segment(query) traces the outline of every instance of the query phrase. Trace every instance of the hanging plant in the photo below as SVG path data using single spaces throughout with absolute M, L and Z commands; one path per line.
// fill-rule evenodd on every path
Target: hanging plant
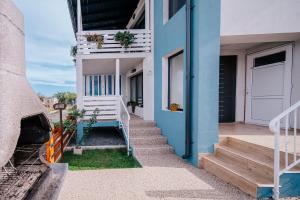
M 87 35 L 85 36 L 88 42 L 93 42 L 97 43 L 97 47 L 98 49 L 102 48 L 102 46 L 104 42 L 104 37 L 102 35 L 92 34 L 91 35 Z
M 71 46 L 70 54 L 73 58 L 74 57 L 77 55 L 77 46 L 75 45 L 76 46 Z
M 133 34 L 128 31 L 122 32 L 118 31 L 120 32 L 117 32 L 114 38 L 115 40 L 116 41 L 120 43 L 122 47 L 124 47 L 126 49 L 135 41 L 134 34 Z

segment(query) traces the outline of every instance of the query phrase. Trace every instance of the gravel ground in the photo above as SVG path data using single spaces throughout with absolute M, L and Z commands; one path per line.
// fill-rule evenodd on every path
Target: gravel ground
M 170 154 L 171 155 L 140 157 L 138 159 L 144 168 L 130 169 L 114 169 L 106 170 L 84 171 L 69 171 L 59 197 L 60 200 L 77 200 L 81 199 L 88 200 L 99 200 L 103 199 L 108 200 L 129 199 L 133 200 L 152 199 L 168 200 L 179 199 L 181 200 L 188 199 L 245 200 L 252 199 L 252 198 L 234 187 L 224 182 L 203 170 L 194 167 L 188 164 L 178 157 Z

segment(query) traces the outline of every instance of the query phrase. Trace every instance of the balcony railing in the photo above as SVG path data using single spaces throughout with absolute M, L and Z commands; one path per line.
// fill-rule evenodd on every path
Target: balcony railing
M 144 30 L 116 30 L 94 31 L 83 31 L 82 34 L 77 34 L 77 54 L 81 55 L 84 54 L 111 53 L 146 53 L 151 52 L 151 32 L 150 30 L 146 30 L 142 29 Z M 133 43 L 127 48 L 122 47 L 118 41 L 115 41 L 115 36 L 119 31 L 121 32 L 128 31 L 133 34 L 135 39 Z M 91 35 L 99 35 L 103 37 L 103 43 L 100 48 L 97 43 L 93 41 L 94 42 L 92 42 L 87 41 L 87 36 Z

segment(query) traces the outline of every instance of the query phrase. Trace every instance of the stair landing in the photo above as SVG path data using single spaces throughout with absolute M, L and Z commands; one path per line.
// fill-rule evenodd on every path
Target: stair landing
M 230 137 L 245 141 L 251 143 L 274 149 L 274 136 L 267 126 L 261 126 L 249 124 L 239 123 L 222 123 L 219 125 L 220 139 L 227 137 Z M 281 142 L 280 143 L 280 149 L 281 151 L 285 151 L 284 141 L 284 137 L 283 134 L 280 138 Z M 300 147 L 300 131 L 298 130 L 297 142 L 296 145 Z M 290 145 L 288 150 L 289 152 L 293 152 L 293 145 Z M 300 156 L 300 148 L 297 148 L 297 152 Z M 292 141 L 292 136 L 290 136 L 288 140 Z
M 258 198 L 268 198 L 272 197 L 273 181 L 274 177 L 273 174 L 274 150 L 271 148 L 253 143 L 243 140 L 241 140 L 235 137 L 228 136 L 226 137 L 222 137 L 219 144 L 216 145 L 214 154 L 203 156 L 200 161 L 201 167 L 225 181 L 232 184 L 253 197 Z M 293 195 L 300 195 L 299 191 L 292 189 L 295 185 L 287 186 L 286 182 L 295 182 L 299 180 L 299 175 L 295 176 L 285 176 L 281 181 L 282 186 L 281 191 L 282 195 L 288 196 Z M 283 152 L 281 155 L 281 168 L 284 168 L 285 158 Z M 300 165 L 292 169 L 295 174 L 299 174 L 300 170 Z M 290 161 L 292 161 L 292 155 L 290 155 Z M 282 181 L 286 183 L 284 185 Z

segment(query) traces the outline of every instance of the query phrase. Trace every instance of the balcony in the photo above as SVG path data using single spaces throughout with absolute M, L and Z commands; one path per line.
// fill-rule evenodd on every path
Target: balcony
M 129 30 L 112 30 L 90 31 L 82 31 L 81 34 L 77 34 L 77 55 L 103 54 L 115 54 L 120 53 L 118 54 L 141 53 L 151 53 L 151 31 L 143 29 L 131 29 Z M 134 35 L 134 42 L 127 48 L 121 46 L 120 42 L 115 41 L 115 35 L 119 32 L 123 32 L 128 31 Z M 94 41 L 90 42 L 87 38 L 91 35 L 95 35 L 99 36 L 103 38 L 102 45 L 100 46 Z

